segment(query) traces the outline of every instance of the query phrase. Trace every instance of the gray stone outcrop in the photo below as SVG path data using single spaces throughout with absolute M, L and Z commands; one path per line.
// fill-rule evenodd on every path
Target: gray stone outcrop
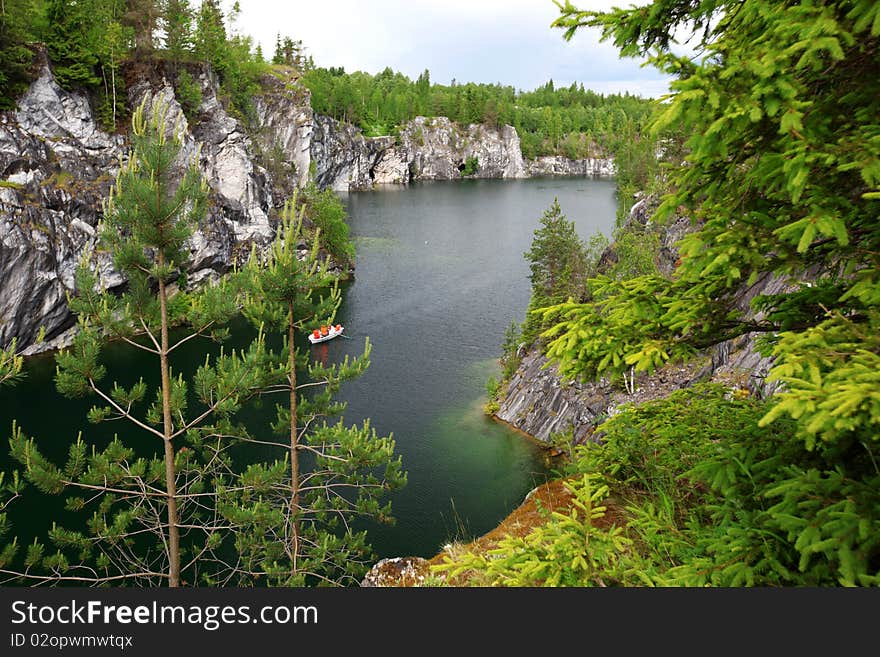
M 74 291 L 74 273 L 82 255 L 91 253 L 105 287 L 111 290 L 125 283 L 104 254 L 94 254 L 102 212 L 102 204 L 130 147 L 125 136 L 107 133 L 98 126 L 85 95 L 60 89 L 44 56 L 39 74 L 14 111 L 0 115 L 0 277 L 0 344 L 7 345 L 14 337 L 27 354 L 65 345 L 75 320 L 67 308 L 67 294 Z M 307 155 L 310 137 L 308 96 L 283 84 L 269 85 L 257 106 L 257 118 L 265 122 L 254 131 L 246 130 L 218 99 L 216 82 L 207 68 L 196 75 L 203 99 L 192 123 L 186 118 L 166 73 L 157 69 L 127 90 L 129 108 L 159 98 L 166 104 L 165 125 L 181 137 L 183 145 L 179 168 L 194 160 L 211 188 L 210 210 L 190 242 L 191 285 L 215 278 L 229 270 L 238 255 L 250 253 L 251 245 L 266 246 L 274 235 L 271 219 L 286 198 L 275 193 L 288 183 L 274 180 L 265 167 L 267 144 L 280 144 L 293 169 L 308 172 Z M 46 340 L 34 344 L 42 331 Z

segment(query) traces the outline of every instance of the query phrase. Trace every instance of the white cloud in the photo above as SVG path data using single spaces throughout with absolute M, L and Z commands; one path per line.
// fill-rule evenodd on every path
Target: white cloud
M 236 29 L 258 41 L 268 57 L 273 51 L 277 33 L 301 40 L 319 66 L 342 66 L 348 71 L 363 70 L 374 74 L 387 66 L 414 78 L 427 67 L 434 82 L 447 83 L 453 78 L 460 82 L 498 82 L 521 89 L 531 89 L 551 79 L 569 84 L 574 80 L 602 93 L 630 91 L 644 96 L 656 96 L 666 92 L 665 78 L 652 69 L 642 68 L 637 60 L 620 60 L 614 45 L 599 42 L 599 31 L 582 28 L 570 42 L 565 41 L 561 30 L 549 27 L 559 12 L 552 0 L 336 0 L 332 2 L 259 0 L 238 0 L 242 10 Z M 605 0 L 574 2 L 582 9 L 604 9 L 616 3 Z

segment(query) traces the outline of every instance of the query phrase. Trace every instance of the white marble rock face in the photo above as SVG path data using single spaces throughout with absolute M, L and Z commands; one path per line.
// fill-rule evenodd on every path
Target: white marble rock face
M 127 89 L 128 108 L 159 98 L 165 105 L 167 132 L 180 136 L 183 146 L 177 167 L 195 161 L 212 191 L 209 213 L 190 241 L 190 283 L 215 280 L 231 268 L 235 254 L 266 247 L 274 236 L 272 220 L 292 192 L 314 178 L 319 187 L 345 192 L 387 185 L 405 185 L 414 180 L 458 180 L 469 158 L 477 158 L 476 178 L 524 178 L 533 175 L 612 175 L 614 163 L 608 160 L 571 161 L 561 157 L 524 161 L 519 138 L 513 126 L 458 125 L 444 117 L 417 117 L 401 128 L 398 136 L 365 137 L 357 127 L 312 112 L 309 93 L 295 77 L 264 76 L 262 93 L 254 98 L 254 125 L 245 126 L 225 109 L 218 97 L 218 87 L 210 69 L 202 68 L 195 76 L 204 100 L 188 121 L 170 81 L 160 73 Z M 73 289 L 74 272 L 83 253 L 89 252 L 107 290 L 125 283 L 106 254 L 95 253 L 103 202 L 130 147 L 124 136 L 102 131 L 85 96 L 61 89 L 44 59 L 39 75 L 19 102 L 16 111 L 0 116 L 0 328 L 0 345 L 7 346 L 14 336 L 29 353 L 56 348 L 69 342 L 74 321 L 65 299 Z M 43 328 L 47 340 L 33 344 Z
M 67 307 L 66 294 L 73 291 L 73 275 L 83 253 L 94 252 L 103 205 L 122 160 L 128 156 L 129 145 L 122 135 L 111 135 L 100 128 L 84 95 L 63 90 L 57 83 L 46 63 L 14 111 L 0 118 L 0 254 L 0 344 L 6 345 L 17 336 L 19 348 L 30 354 L 69 344 L 74 319 Z M 273 197 L 273 184 L 250 134 L 257 134 L 291 152 L 297 170 L 307 177 L 312 115 L 307 93 L 292 93 L 283 85 L 267 86 L 257 116 L 266 123 L 255 130 L 246 129 L 218 102 L 215 82 L 207 70 L 197 77 L 204 99 L 194 122 L 188 122 L 168 79 L 139 82 L 128 90 L 128 107 L 158 98 L 166 104 L 165 122 L 169 133 L 176 132 L 184 144 L 178 164 L 181 169 L 195 159 L 211 190 L 210 212 L 190 241 L 190 283 L 215 280 L 232 266 L 233 253 L 267 246 L 274 234 L 269 218 L 286 199 Z M 104 287 L 111 290 L 125 282 L 105 254 L 94 254 L 93 261 Z M 47 340 L 34 345 L 42 327 Z

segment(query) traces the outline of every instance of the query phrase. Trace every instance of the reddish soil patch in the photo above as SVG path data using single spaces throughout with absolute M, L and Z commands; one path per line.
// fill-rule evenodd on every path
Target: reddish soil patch
M 557 479 L 546 483 L 533 490 L 525 501 L 513 511 L 494 529 L 477 539 L 458 548 L 462 551 L 481 553 L 493 549 L 505 536 L 524 537 L 535 527 L 544 524 L 549 513 L 553 511 L 564 512 L 570 508 L 572 495 L 565 486 L 566 479 Z M 622 524 L 623 520 L 622 510 L 610 500 L 605 500 L 607 509 L 604 517 L 595 521 L 596 526 L 605 527 Z M 447 584 L 454 586 L 467 584 L 467 575 L 464 573 L 453 579 L 446 577 Z M 444 551 L 427 561 L 430 566 L 442 564 L 447 553 Z

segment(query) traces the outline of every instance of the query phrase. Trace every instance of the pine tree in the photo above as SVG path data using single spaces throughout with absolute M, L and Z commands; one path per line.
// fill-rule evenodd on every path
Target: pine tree
M 219 555 L 227 533 L 234 530 L 215 523 L 218 490 L 224 481 L 237 481 L 228 450 L 238 434 L 232 418 L 248 397 L 277 377 L 266 365 L 261 335 L 246 350 L 208 358 L 189 383 L 172 369 L 171 357 L 179 346 L 197 337 L 224 338 L 224 324 L 238 312 L 235 289 L 229 281 L 194 292 L 185 292 L 186 243 L 196 222 L 204 215 L 207 189 L 194 166 L 179 163 L 180 144 L 175 130 L 165 124 L 164 108 L 154 103 L 148 114 L 144 104 L 135 111 L 132 121 L 134 152 L 120 171 L 104 212 L 100 245 L 112 253 L 115 267 L 127 277 L 127 290 L 119 297 L 102 291 L 96 274 L 86 258 L 76 273 L 76 293 L 69 305 L 78 316 L 78 331 L 72 346 L 58 354 L 56 384 L 61 393 L 72 397 L 95 396 L 99 403 L 89 411 L 89 421 L 125 420 L 129 441 L 117 437 L 104 449 L 90 448 L 81 436 L 70 446 L 68 462 L 59 468 L 43 457 L 34 441 L 17 428 L 11 440 L 12 455 L 25 469 L 27 480 L 43 493 L 69 493 L 68 508 L 73 511 L 95 510 L 83 529 L 53 528 L 48 536 L 57 549 L 54 555 L 26 560 L 25 581 L 98 583 L 119 582 L 177 585 L 234 577 L 234 569 Z M 143 379 L 128 389 L 115 382 L 107 386 L 101 356 L 106 337 L 113 337 L 153 355 L 161 379 L 158 388 L 151 392 Z M 162 447 L 155 456 L 145 457 L 133 448 L 134 441 L 143 444 L 146 437 Z M 171 340 L 174 327 L 185 330 L 183 336 Z M 191 411 L 189 395 L 194 395 L 196 409 Z M 34 552 L 42 555 L 44 548 L 36 542 Z
M 287 437 L 288 482 L 278 481 L 273 509 L 284 519 L 282 536 L 272 526 L 255 526 L 249 533 L 249 570 L 265 570 L 275 584 L 300 585 L 307 583 L 353 583 L 362 574 L 371 552 L 364 532 L 355 532 L 350 522 L 357 517 L 370 517 L 381 522 L 391 522 L 390 503 L 379 505 L 380 497 L 406 483 L 399 457 L 393 458 L 394 444 L 390 437 L 379 438 L 367 422 L 361 427 L 345 427 L 341 421 L 331 425 L 326 421 L 343 413 L 344 405 L 332 399 L 342 383 L 360 375 L 369 365 L 370 346 L 367 340 L 363 356 L 331 366 L 312 361 L 296 347 L 296 335 L 320 324 L 330 324 L 341 300 L 334 275 L 329 272 L 328 263 L 318 260 L 318 234 L 309 252 L 301 252 L 303 205 L 297 214 L 295 199 L 286 206 L 280 232 L 265 262 L 253 254 L 245 271 L 251 296 L 244 313 L 258 326 L 279 332 L 286 339 L 283 351 L 275 356 L 277 366 L 285 370 L 285 383 L 268 390 L 285 394 L 285 403 L 277 405 L 276 433 Z M 278 475 L 277 466 L 269 465 L 251 473 L 268 481 Z M 302 454 L 307 454 L 314 465 L 310 470 L 302 471 Z M 245 501 L 228 512 L 239 518 Z M 299 371 L 306 371 L 305 381 L 298 379 Z M 257 524 L 263 520 L 254 514 Z
M 229 66 L 229 61 L 226 30 L 222 11 L 217 0 L 203 0 L 196 14 L 196 20 L 194 36 L 194 50 L 196 57 L 202 61 L 209 63 L 222 78 L 226 73 Z
M 17 353 L 17 340 L 14 338 L 6 349 L 0 349 L 0 386 L 13 384 L 22 378 L 23 357 Z
M 563 319 L 544 335 L 551 340 L 548 352 L 566 375 L 590 377 L 627 368 L 650 370 L 672 360 L 686 359 L 704 348 L 751 333 L 764 336 L 758 343 L 776 360 L 769 376 L 784 385 L 761 422 L 763 427 L 786 417 L 796 420 L 799 441 L 763 488 L 755 493 L 777 501 L 761 521 L 760 532 L 784 537 L 800 558 L 799 571 L 842 584 L 876 584 L 879 578 L 877 528 L 880 516 L 876 451 L 880 418 L 880 231 L 876 220 L 880 204 L 880 14 L 875 2 L 786 3 L 769 0 L 691 2 L 658 0 L 650 6 L 602 13 L 582 12 L 567 4 L 556 23 L 570 39 L 583 24 L 597 27 L 627 55 L 648 55 L 656 67 L 677 77 L 654 130 L 678 125 L 688 135 L 686 165 L 669 171 L 671 190 L 652 220 L 662 222 L 677 212 L 691 216 L 696 228 L 680 242 L 681 264 L 670 279 L 652 274 L 621 282 L 602 279 L 591 283 L 595 299 L 589 304 L 568 303 L 549 310 Z M 703 55 L 696 61 L 669 52 L 678 28 L 691 29 Z M 750 314 L 740 306 L 744 289 L 772 277 L 780 283 L 776 290 L 753 300 Z M 724 481 L 724 467 L 717 465 L 711 476 Z
M 55 76 L 60 85 L 67 88 L 78 87 L 94 87 L 100 82 L 94 73 L 98 61 L 96 45 L 92 40 L 94 24 L 91 4 L 90 0 L 79 0 L 72 2 L 65 0 L 46 0 L 46 15 L 48 27 L 45 39 L 52 63 Z
M 73 345 L 58 355 L 56 382 L 59 391 L 71 397 L 95 396 L 99 403 L 88 412 L 90 422 L 121 420 L 130 427 L 103 449 L 89 446 L 81 436 L 70 445 L 68 461 L 60 467 L 47 460 L 34 441 L 16 426 L 10 444 L 13 457 L 24 467 L 25 480 L 42 493 L 67 494 L 67 508 L 73 512 L 94 511 L 82 528 L 53 527 L 49 534 L 54 553 L 35 540 L 16 569 L 9 565 L 19 550 L 15 541 L 0 555 L 0 569 L 8 581 L 50 583 L 208 585 L 354 583 L 371 555 L 365 532 L 354 530 L 350 521 L 363 516 L 390 523 L 390 503 L 380 504 L 381 496 L 406 482 L 391 437 L 380 438 L 370 426 L 354 427 L 327 423 L 345 408 L 332 398 L 343 382 L 360 375 L 369 364 L 369 342 L 362 357 L 331 366 L 312 362 L 296 348 L 296 333 L 319 321 L 330 322 L 341 298 L 326 263 L 318 262 L 318 235 L 306 257 L 302 252 L 302 214 L 294 215 L 295 200 L 285 211 L 276 242 L 266 256 L 253 252 L 246 268 L 211 286 L 187 292 L 186 275 L 187 241 L 206 208 L 206 187 L 194 166 L 181 161 L 177 128 L 167 125 L 162 105 L 140 106 L 132 116 L 134 151 L 120 172 L 105 209 L 100 241 L 128 282 L 120 297 L 103 291 L 93 265 L 85 258 L 76 275 L 76 295 L 69 300 L 79 326 Z M 197 338 L 225 339 L 227 322 L 242 311 L 260 327 L 248 348 L 208 357 L 189 380 L 174 370 L 172 360 L 178 347 Z M 105 382 L 102 348 L 110 336 L 152 355 L 161 381 L 153 391 L 142 379 L 130 387 Z M 240 410 L 254 396 L 284 393 L 274 428 L 286 438 L 278 443 L 238 420 Z M 285 457 L 269 462 L 242 457 L 241 445 L 276 446 Z M 277 353 L 266 347 L 267 327 L 283 335 L 284 347 Z M 0 360 L 0 372 L 14 375 L 21 362 Z M 144 439 L 161 447 L 154 456 L 143 456 Z M 0 508 L 0 533 L 9 532 Z
M 0 541 L 5 545 L 0 552 L 0 572 L 7 568 L 15 556 L 18 550 L 18 537 L 9 538 L 13 528 L 8 518 L 7 510 L 11 504 L 21 496 L 25 483 L 20 477 L 18 471 L 13 471 L 12 476 L 7 479 L 7 473 L 0 471 Z M 17 340 L 13 339 L 7 348 L 0 350 L 0 387 L 14 385 L 24 377 L 23 367 L 24 363 L 23 357 L 17 353 Z M 13 432 L 17 429 L 13 425 Z
M 176 63 L 183 61 L 193 48 L 193 11 L 188 0 L 165 0 L 162 9 L 162 24 L 165 34 L 165 47 L 171 60 Z
M 529 264 L 532 289 L 526 320 L 523 326 L 522 339 L 528 343 L 534 340 L 544 324 L 536 311 L 544 307 L 570 299 L 579 301 L 586 292 L 585 284 L 588 264 L 586 248 L 578 236 L 573 223 L 567 220 L 558 203 L 558 198 L 542 215 L 539 228 L 535 230 L 533 240 L 529 250 L 523 254 Z
M 284 57 L 283 50 L 282 41 L 280 33 L 276 33 L 276 41 L 272 61 L 273 64 L 280 65 L 284 63 Z
M 569 297 L 579 298 L 583 291 L 584 277 L 586 273 L 586 263 L 585 248 L 577 233 L 573 222 L 569 221 L 562 212 L 557 199 L 554 200 L 549 209 L 544 212 L 540 220 L 540 227 L 535 230 L 531 248 L 523 254 L 529 263 L 533 297 L 537 302 L 547 304 L 564 300 Z

